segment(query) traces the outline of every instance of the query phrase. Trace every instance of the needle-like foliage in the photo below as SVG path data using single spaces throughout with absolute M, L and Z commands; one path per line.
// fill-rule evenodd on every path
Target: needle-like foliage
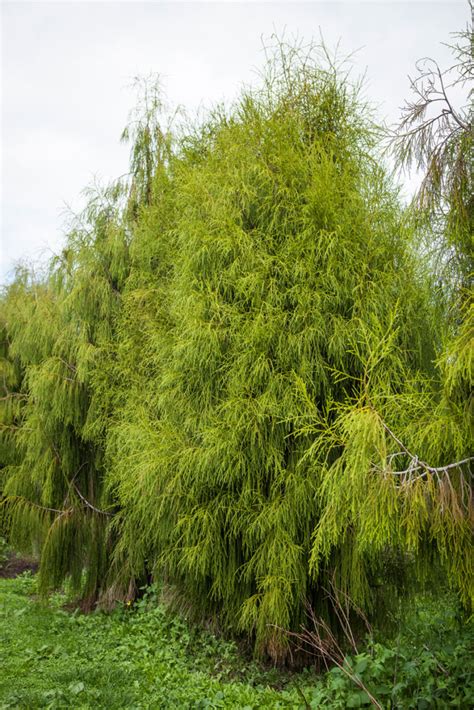
M 347 525 L 323 567 L 311 571 L 312 537 L 325 514 L 328 466 L 341 458 L 345 445 L 342 441 L 325 450 L 311 422 L 323 415 L 333 427 L 332 402 L 350 402 L 366 372 L 366 361 L 380 357 L 374 350 L 377 332 L 384 332 L 390 343 L 383 355 L 384 375 L 394 389 L 403 387 L 405 373 L 428 373 L 433 352 L 426 292 L 416 273 L 409 233 L 393 189 L 377 160 L 375 131 L 349 82 L 332 67 L 322 71 L 308 55 L 290 51 L 275 57 L 260 91 L 247 91 L 229 112 L 217 112 L 202 129 L 183 141 L 169 178 L 157 176 L 159 198 L 142 222 L 134 244 L 136 259 L 124 302 L 124 323 L 119 354 L 124 372 L 132 371 L 119 420 L 110 433 L 108 479 L 122 509 L 115 523 L 119 532 L 116 565 L 138 576 L 147 565 L 166 578 L 183 604 L 204 614 L 217 615 L 226 627 L 256 635 L 257 647 L 279 660 L 287 652 L 283 630 L 300 624 L 306 598 L 317 604 L 320 589 L 337 570 L 340 585 L 361 603 L 371 605 L 370 581 L 383 545 L 367 555 Z M 378 530 L 378 502 L 375 498 L 363 524 Z M 361 449 L 357 475 L 363 475 L 365 455 Z
M 440 353 L 444 329 L 416 243 L 414 222 L 403 210 L 377 150 L 379 133 L 344 69 L 314 51 L 277 45 L 257 89 L 244 89 L 233 106 L 214 110 L 203 123 L 177 129 L 161 123 L 162 104 L 154 90 L 147 87 L 142 107 L 125 136 L 132 144 L 130 177 L 95 196 L 70 232 L 66 249 L 41 281 L 16 280 L 2 301 L 8 349 L 4 354 L 6 396 L 14 391 L 23 404 L 16 414 L 3 415 L 4 424 L 18 426 L 15 455 L 1 475 L 12 539 L 40 549 L 42 588 L 50 589 L 69 576 L 90 605 L 100 596 L 103 605 L 134 594 L 139 583 L 152 574 L 164 581 L 167 595 L 198 616 L 212 618 L 228 631 L 248 634 L 259 651 L 279 662 L 288 655 L 288 630 L 300 628 L 307 603 L 337 629 L 337 615 L 322 591 L 334 585 L 370 614 L 380 604 L 380 580 L 397 587 L 396 569 L 415 568 L 420 574 L 434 558 L 441 561 L 467 604 L 471 596 L 469 434 L 465 392 L 471 371 L 468 330 L 461 328 L 454 352 Z
M 91 196 L 88 207 L 74 225 L 63 253 L 51 262 L 48 273 L 40 279 L 18 278 L 7 292 L 4 301 L 6 328 L 10 342 L 10 354 L 24 371 L 24 394 L 10 393 L 10 397 L 25 399 L 21 413 L 21 425 L 16 434 L 16 445 L 21 455 L 3 470 L 3 491 L 8 503 L 6 510 L 12 541 L 19 547 L 41 551 L 40 584 L 44 590 L 56 587 L 68 576 L 89 604 L 95 599 L 105 572 L 105 527 L 109 514 L 101 510 L 103 491 L 104 408 L 108 404 L 102 386 L 107 368 L 121 286 L 126 276 L 127 248 L 114 205 L 120 196 L 118 189 Z

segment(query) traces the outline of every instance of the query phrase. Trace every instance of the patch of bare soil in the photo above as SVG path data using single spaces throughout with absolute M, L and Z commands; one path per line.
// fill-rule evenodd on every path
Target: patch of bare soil
M 12 578 L 16 577 L 24 572 L 29 570 L 35 573 L 38 568 L 38 564 L 33 558 L 22 558 L 12 554 L 6 561 L 0 564 L 0 578 Z

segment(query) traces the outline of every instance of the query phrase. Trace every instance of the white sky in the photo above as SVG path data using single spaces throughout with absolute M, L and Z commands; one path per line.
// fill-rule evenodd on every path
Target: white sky
M 183 105 L 192 113 L 198 106 L 234 98 L 242 83 L 255 83 L 255 68 L 263 66 L 262 37 L 267 38 L 274 32 L 305 39 L 318 38 L 320 29 L 330 48 L 340 39 L 343 54 L 359 49 L 354 59 L 354 75 L 367 71 L 366 96 L 378 106 L 380 118 L 396 122 L 400 107 L 409 95 L 407 74 L 414 74 L 415 61 L 424 56 L 435 57 L 443 68 L 451 65 L 450 51 L 440 43 L 450 41 L 449 33 L 463 29 L 468 19 L 468 1 L 451 0 L 346 2 L 172 2 L 30 2 L 1 0 L 1 249 L 0 282 L 5 284 L 17 259 L 41 260 L 62 247 L 65 203 L 77 209 L 82 205 L 81 190 L 97 176 L 105 182 L 127 172 L 128 148 L 118 142 L 135 98 L 130 86 L 133 76 L 160 72 L 169 103 Z

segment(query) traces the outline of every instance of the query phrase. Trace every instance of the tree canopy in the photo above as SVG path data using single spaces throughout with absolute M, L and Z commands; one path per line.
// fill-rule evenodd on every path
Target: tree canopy
M 381 608 L 380 580 L 401 595 L 408 570 L 420 579 L 441 564 L 466 605 L 472 603 L 472 496 L 469 476 L 472 411 L 467 387 L 473 375 L 468 318 L 455 331 L 433 286 L 432 262 L 419 248 L 419 224 L 402 204 L 380 154 L 380 132 L 343 67 L 322 61 L 317 51 L 279 45 L 256 88 L 244 90 L 232 106 L 215 108 L 200 124 L 177 124 L 164 115 L 159 93 L 148 83 L 125 139 L 132 141 L 130 174 L 106 188 L 90 192 L 87 209 L 73 221 L 65 248 L 40 278 L 21 269 L 1 299 L 3 398 L 1 484 L 5 525 L 14 544 L 39 552 L 41 586 L 46 593 L 69 578 L 87 607 L 132 598 L 151 575 L 163 582 L 165 596 L 199 618 L 211 618 L 225 630 L 252 638 L 257 652 L 282 661 L 288 653 L 288 631 L 300 628 L 308 602 L 337 629 L 338 619 L 324 590 L 333 585 L 371 615 Z

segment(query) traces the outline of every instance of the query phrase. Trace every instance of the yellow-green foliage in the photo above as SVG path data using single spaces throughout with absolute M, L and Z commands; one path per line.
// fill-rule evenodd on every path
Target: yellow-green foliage
M 372 390 L 372 371 L 382 360 L 384 389 L 394 393 L 405 385 L 406 373 L 427 377 L 433 352 L 426 291 L 417 276 L 409 242 L 412 235 L 403 220 L 390 184 L 374 158 L 372 130 L 348 85 L 308 64 L 304 70 L 297 61 L 269 79 L 261 92 L 247 92 L 227 115 L 217 114 L 196 138 L 188 139 L 173 165 L 172 185 L 161 185 L 160 198 L 135 236 L 136 263 L 124 297 L 125 318 L 118 358 L 125 373 L 134 362 L 121 413 L 109 436 L 108 482 L 121 504 L 116 565 L 140 575 L 145 564 L 174 584 L 185 603 L 206 614 L 216 614 L 227 627 L 256 634 L 258 648 L 277 658 L 285 653 L 284 629 L 299 626 L 306 597 L 317 602 L 334 571 L 340 585 L 366 607 L 370 605 L 370 577 L 379 556 L 391 545 L 412 551 L 414 545 L 389 533 L 397 505 L 383 476 L 370 474 L 373 452 L 385 444 L 373 422 L 351 414 L 356 431 L 349 451 L 343 438 L 324 448 L 325 439 L 313 424 L 324 419 L 323 431 L 342 424 L 333 402 L 350 404 L 362 385 Z M 324 564 L 315 565 L 319 554 L 312 533 L 324 524 Z M 352 480 L 352 487 L 330 486 L 326 480 L 339 472 Z M 428 527 L 420 515 L 413 523 L 412 537 Z M 129 359 L 139 343 L 140 363 Z M 360 518 L 361 531 L 353 529 L 352 520 Z M 380 344 L 379 331 L 387 334 Z
M 95 598 L 105 575 L 105 521 L 110 515 L 100 507 L 108 505 L 103 494 L 103 436 L 108 400 L 103 391 L 113 334 L 112 324 L 117 313 L 120 286 L 126 276 L 126 241 L 118 210 L 120 194 L 117 188 L 91 197 L 86 211 L 77 221 L 70 233 L 67 246 L 60 257 L 51 262 L 48 272 L 39 279 L 20 273 L 11 287 L 6 290 L 2 304 L 2 313 L 9 340 L 9 354 L 23 371 L 21 420 L 15 434 L 15 441 L 19 454 L 2 472 L 2 487 L 6 502 L 5 511 L 12 541 L 19 547 L 41 552 L 40 578 L 43 590 L 54 588 L 69 576 L 85 597 Z M 19 397 L 12 387 L 5 395 L 7 401 Z
M 376 606 L 374 583 L 393 553 L 417 560 L 420 570 L 435 552 L 467 603 L 471 593 L 468 465 L 441 469 L 470 455 L 465 383 L 471 372 L 467 326 L 463 326 L 436 368 L 434 363 L 444 330 L 421 258 L 417 254 L 413 223 L 403 212 L 376 149 L 378 134 L 349 80 L 332 67 L 323 70 L 309 57 L 292 50 L 275 55 L 258 90 L 245 90 L 230 110 L 217 109 L 204 124 L 179 132 L 160 128 L 156 93 L 146 93 L 139 119 L 133 123 L 130 181 L 91 199 L 86 213 L 71 232 L 64 255 L 41 283 L 25 284 L 15 311 L 15 284 L 4 297 L 12 353 L 22 364 L 27 395 L 18 442 L 23 456 L 7 468 L 3 486 L 14 537 L 41 547 L 43 588 L 49 589 L 69 575 L 85 597 L 108 601 L 133 593 L 134 585 L 152 572 L 165 579 L 171 594 L 196 614 L 216 618 L 227 629 L 253 636 L 257 650 L 279 660 L 287 654 L 285 630 L 300 627 L 306 599 L 320 612 L 329 614 L 323 589 L 332 583 L 370 612 Z

